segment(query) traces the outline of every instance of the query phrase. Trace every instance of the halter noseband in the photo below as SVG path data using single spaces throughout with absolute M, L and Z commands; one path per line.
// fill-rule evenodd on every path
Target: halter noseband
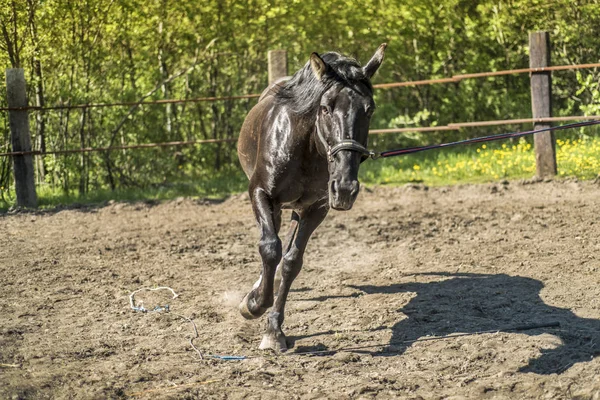
M 379 158 L 380 154 L 376 152 L 368 150 L 368 149 L 357 141 L 353 139 L 346 139 L 342 140 L 334 146 L 330 146 L 322 135 L 320 130 L 318 126 L 316 128 L 317 135 L 319 139 L 323 145 L 327 150 L 327 158 L 330 163 L 334 161 L 334 156 L 339 152 L 343 150 L 352 151 L 361 153 L 361 163 L 366 160 L 370 158 L 375 159 Z
M 378 158 L 378 154 L 374 152 L 369 150 L 357 141 L 352 139 L 346 139 L 341 141 L 332 147 L 327 145 L 327 155 L 329 163 L 334 161 L 333 157 L 339 152 L 343 150 L 353 151 L 361 153 L 361 162 L 362 162 L 369 158 L 374 159 Z

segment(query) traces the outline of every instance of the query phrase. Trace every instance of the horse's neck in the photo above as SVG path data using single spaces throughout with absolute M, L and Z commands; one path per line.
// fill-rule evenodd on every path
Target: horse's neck
M 273 96 L 277 94 L 288 80 L 289 80 L 289 77 L 285 77 L 279 79 L 275 81 L 266 88 L 261 94 L 258 101 L 260 102 L 263 100 L 268 96 Z

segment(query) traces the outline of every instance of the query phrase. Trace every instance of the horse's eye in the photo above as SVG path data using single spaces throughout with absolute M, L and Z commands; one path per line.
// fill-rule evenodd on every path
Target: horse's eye
M 330 113 L 330 108 L 326 106 L 321 106 L 321 112 L 325 115 L 331 114 Z
M 366 110 L 366 114 L 369 118 L 370 117 L 373 115 L 375 108 L 373 107 L 368 107 Z

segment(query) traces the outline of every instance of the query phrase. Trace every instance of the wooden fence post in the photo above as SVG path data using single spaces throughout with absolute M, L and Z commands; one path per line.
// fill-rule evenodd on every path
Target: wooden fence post
M 552 89 L 551 72 L 532 72 L 530 76 L 532 110 L 533 118 L 552 117 Z M 542 132 L 534 135 L 534 144 L 536 156 L 536 172 L 538 177 L 547 177 L 557 175 L 557 170 L 555 141 L 553 132 Z M 550 58 L 550 45 L 549 32 L 529 32 L 530 64 L 530 68 L 546 67 L 551 65 Z M 550 127 L 550 123 L 534 123 L 534 129 L 541 129 Z
M 17 206 L 34 208 L 37 207 L 37 198 L 34 177 L 34 171 L 32 155 L 18 155 L 13 157 L 13 162 L 17 202 Z M 24 152 L 31 151 L 31 143 L 29 122 L 27 110 L 9 110 L 9 125 L 11 134 L 12 152 Z M 6 70 L 6 78 L 8 107 L 14 108 L 19 107 L 27 107 L 26 85 L 23 68 L 11 68 Z
M 278 79 L 288 76 L 287 65 L 287 50 L 272 50 L 268 52 L 268 77 L 269 85 Z

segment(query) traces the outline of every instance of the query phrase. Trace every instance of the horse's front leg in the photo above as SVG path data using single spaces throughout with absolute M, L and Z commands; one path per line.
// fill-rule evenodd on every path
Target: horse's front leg
M 298 214 L 294 211 L 292 211 L 290 226 L 285 240 L 282 248 L 283 254 L 287 253 L 295 236 L 299 219 Z M 279 288 L 281 281 L 281 273 L 283 261 L 281 259 L 277 267 L 273 283 L 274 295 L 277 296 Z M 253 289 L 257 288 L 261 284 L 262 280 L 262 273 L 259 278 L 253 286 Z
M 261 256 L 263 267 L 260 280 L 255 286 L 245 297 L 240 304 L 239 308 L 243 317 L 247 319 L 252 319 L 257 318 L 264 314 L 268 308 L 273 305 L 273 281 L 275 272 L 280 259 L 281 259 L 282 247 L 281 241 L 278 236 L 278 232 L 281 224 L 281 207 L 273 202 L 263 189 L 256 188 L 250 191 L 253 209 L 260 231 L 259 252 Z
M 285 336 L 282 330 L 286 300 L 292 283 L 299 273 L 302 267 L 303 261 L 303 257 L 309 238 L 327 215 L 328 209 L 326 202 L 319 202 L 300 213 L 298 227 L 295 236 L 290 244 L 289 249 L 283 257 L 281 268 L 282 278 L 275 304 L 267 318 L 267 327 L 260 346 L 261 349 L 273 349 L 277 351 L 286 351 L 288 347 Z
M 286 254 L 290 249 L 293 241 L 296 236 L 299 221 L 299 217 L 296 211 L 292 211 L 290 226 L 283 245 L 283 254 Z M 280 286 L 282 278 L 282 272 L 284 260 L 281 259 L 277 267 L 274 279 L 274 295 L 277 297 Z

